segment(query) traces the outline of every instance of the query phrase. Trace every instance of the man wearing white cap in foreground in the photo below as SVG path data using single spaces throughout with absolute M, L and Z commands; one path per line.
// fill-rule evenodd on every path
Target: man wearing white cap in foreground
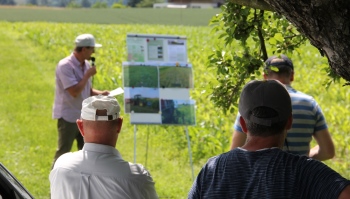
M 70 151 L 74 140 L 76 140 L 78 149 L 82 149 L 84 142 L 75 122 L 80 116 L 82 101 L 90 96 L 102 94 L 103 95 L 108 95 L 110 91 L 102 91 L 94 89 L 92 87 L 91 77 L 96 74 L 96 67 L 91 67 L 89 61 L 91 58 L 92 53 L 94 53 L 96 47 L 100 47 L 103 45 L 95 43 L 95 39 L 93 35 L 89 34 L 81 34 L 75 40 L 75 48 L 73 53 L 59 62 L 56 68 L 56 84 L 55 97 L 53 109 L 53 118 L 58 120 L 57 124 L 58 132 L 58 145 L 53 162 L 52 166 L 58 157 L 63 154 Z
M 292 105 L 290 96 L 287 90 L 280 82 L 273 80 L 260 81 L 254 80 L 245 85 L 240 96 L 239 105 L 239 111 L 240 115 L 239 120 L 243 130 L 247 135 L 247 142 L 242 146 L 209 159 L 198 175 L 188 195 L 188 199 L 213 198 L 221 199 L 224 198 L 246 198 L 273 199 L 278 198 L 301 199 L 350 199 L 350 181 L 346 179 L 323 163 L 319 161 L 303 156 L 292 154 L 282 150 L 287 132 L 291 127 L 292 123 Z
M 83 101 L 83 105 L 81 113 L 81 118 L 76 121 L 85 142 L 83 149 L 79 151 L 64 154 L 58 158 L 49 176 L 50 181 L 51 197 L 53 199 L 69 198 L 80 199 L 93 199 L 97 198 L 110 199 L 120 198 L 147 199 L 151 199 L 158 198 L 155 189 L 153 180 L 149 172 L 140 164 L 135 164 L 124 161 L 116 148 L 115 148 L 121 128 L 123 120 L 120 116 L 120 107 L 117 101 L 114 97 L 100 95 L 91 97 Z

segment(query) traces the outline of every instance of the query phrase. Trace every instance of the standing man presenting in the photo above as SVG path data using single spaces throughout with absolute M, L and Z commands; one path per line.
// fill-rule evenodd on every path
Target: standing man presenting
M 294 79 L 294 67 L 292 62 L 285 54 L 280 56 L 272 56 L 265 61 L 264 80 L 277 80 L 284 84 L 291 98 L 293 111 L 293 122 L 292 127 L 289 131 L 285 140 L 283 149 L 294 154 L 304 155 L 321 161 L 333 158 L 335 154 L 335 151 L 333 142 L 327 126 L 325 118 L 320 107 L 313 97 L 296 90 L 290 85 Z M 234 127 L 233 140 L 232 138 L 231 150 L 237 147 L 243 146 L 246 141 L 247 136 L 243 131 L 240 125 L 239 120 L 240 115 L 238 113 Z M 310 149 L 310 143 L 313 137 L 318 145 Z
M 65 153 L 70 151 L 75 138 L 77 141 L 77 146 L 79 150 L 82 149 L 84 144 L 83 139 L 76 124 L 76 120 L 80 118 L 82 103 L 82 101 L 90 96 L 102 94 L 103 95 L 108 95 L 110 91 L 102 91 L 94 89 L 92 87 L 91 77 L 96 74 L 96 69 L 93 65 L 91 68 L 89 61 L 93 52 L 94 53 L 96 47 L 100 47 L 103 45 L 95 43 L 95 39 L 93 35 L 89 34 L 81 34 L 75 40 L 75 48 L 73 53 L 59 62 L 56 68 L 56 84 L 55 97 L 53 109 L 53 118 L 58 120 L 57 126 L 58 130 L 58 146 L 53 161 L 53 165 L 58 157 Z

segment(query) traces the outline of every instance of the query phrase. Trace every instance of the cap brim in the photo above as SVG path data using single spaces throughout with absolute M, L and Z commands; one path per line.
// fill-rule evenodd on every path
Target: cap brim
M 95 47 L 102 47 L 102 45 L 100 44 L 95 44 L 94 48 Z

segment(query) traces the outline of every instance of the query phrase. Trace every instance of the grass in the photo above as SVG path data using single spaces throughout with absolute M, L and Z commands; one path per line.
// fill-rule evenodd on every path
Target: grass
M 56 135 L 55 126 L 52 121 L 50 111 L 53 99 L 54 83 L 53 74 L 50 65 L 52 65 L 43 59 L 41 51 L 34 47 L 32 42 L 20 39 L 20 33 L 9 30 L 0 30 L 0 48 L 5 49 L 0 55 L 0 63 L 2 70 L 0 74 L 0 94 L 3 98 L 0 102 L 0 130 L 1 134 L 0 145 L 0 161 L 9 168 L 32 193 L 39 198 L 48 198 L 49 181 L 47 176 L 49 171 L 50 165 L 49 159 L 53 158 L 56 142 Z
M 161 198 L 185 198 L 192 184 L 192 176 L 187 145 L 186 132 L 190 135 L 195 176 L 209 157 L 227 151 L 230 143 L 232 126 L 236 113 L 226 115 L 221 113 L 209 100 L 211 89 L 215 88 L 215 71 L 208 69 L 206 60 L 211 51 L 211 47 L 215 44 L 215 37 L 209 34 L 210 27 L 176 26 L 154 25 L 108 25 L 61 23 L 24 23 L 18 22 L 14 23 L 0 22 L 0 46 L 3 50 L 0 56 L 1 71 L 0 76 L 0 94 L 3 98 L 0 102 L 0 160 L 28 189 L 37 198 L 42 199 L 49 198 L 49 187 L 48 176 L 56 145 L 57 134 L 56 129 L 56 121 L 51 119 L 51 111 L 54 93 L 54 71 L 58 60 L 69 54 L 73 48 L 73 40 L 77 34 L 89 32 L 95 35 L 98 43 L 103 43 L 103 48 L 96 50 L 98 73 L 94 78 L 94 87 L 101 89 L 113 89 L 122 86 L 122 62 L 126 60 L 125 41 L 127 33 L 186 35 L 188 39 L 187 45 L 189 59 L 193 66 L 194 88 L 191 92 L 191 98 L 196 100 L 196 126 L 185 127 L 181 126 L 131 125 L 127 114 L 122 113 L 124 117 L 123 128 L 117 146 L 125 160 L 133 161 L 135 157 L 137 162 L 144 164 L 150 171 L 156 183 L 156 189 Z M 329 166 L 350 179 L 350 162 L 348 158 L 350 154 L 350 138 L 348 134 L 350 130 L 350 91 L 339 84 L 332 85 L 327 91 L 322 85 L 325 75 L 321 68 L 327 65 L 327 60 L 319 55 L 318 50 L 307 44 L 303 49 L 303 55 L 294 54 L 292 58 L 296 69 L 294 87 L 315 97 L 324 111 L 336 148 L 336 158 L 325 162 Z M 134 137 L 136 133 L 136 156 L 134 156 Z M 119 102 L 123 101 L 122 97 L 118 97 Z
M 71 23 L 105 24 L 142 24 L 173 25 L 196 26 L 207 26 L 210 20 L 214 15 L 219 13 L 221 9 L 164 9 L 142 8 L 136 8 L 114 9 L 109 8 L 103 9 L 83 9 L 85 8 L 75 9 L 49 8 L 31 7 L 16 7 L 18 6 L 10 7 L 0 7 L 0 20 L 12 22 L 27 22 L 44 21 L 48 22 Z

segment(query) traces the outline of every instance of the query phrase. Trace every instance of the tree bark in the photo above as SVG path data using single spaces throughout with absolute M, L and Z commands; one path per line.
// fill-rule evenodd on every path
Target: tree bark
M 309 39 L 312 44 L 320 50 L 321 55 L 326 55 L 330 67 L 335 73 L 350 83 L 350 3 L 346 0 L 306 0 L 302 1 L 298 0 L 291 0 L 287 1 L 283 0 L 248 0 L 244 1 L 240 0 L 232 0 L 232 2 L 254 8 L 269 10 L 273 10 L 280 14 L 285 16 L 290 22 L 294 24 L 297 29 Z

